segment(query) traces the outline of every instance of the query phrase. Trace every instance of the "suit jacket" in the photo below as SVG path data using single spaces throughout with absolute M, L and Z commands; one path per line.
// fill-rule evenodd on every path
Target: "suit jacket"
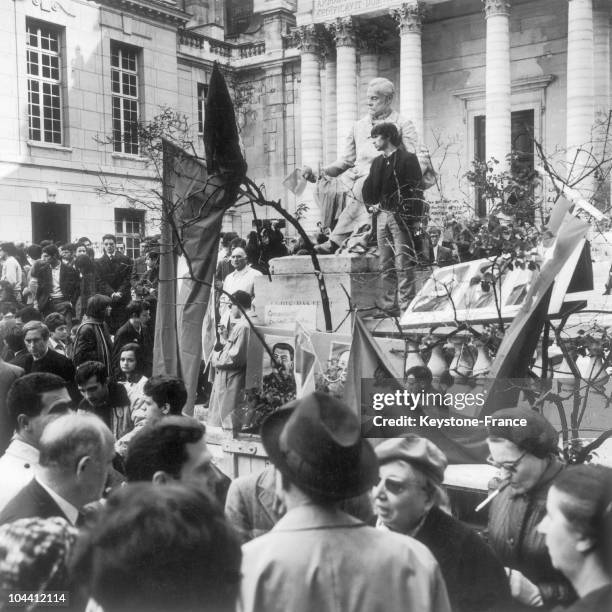
M 132 270 L 132 261 L 123 254 L 116 252 L 112 259 L 105 253 L 99 258 L 94 261 L 98 278 L 98 290 L 103 294 L 109 297 L 115 292 L 121 293 L 121 297 L 118 303 L 127 304 L 130 300 L 131 296 L 130 285 Z
M 399 196 L 404 199 L 419 197 L 417 189 L 422 177 L 422 172 L 417 156 L 402 149 L 398 149 L 389 156 L 379 155 L 372 163 L 369 174 L 363 186 L 363 199 L 366 204 L 375 204 L 380 203 L 382 208 L 394 212 L 398 209 Z
M 336 509 L 313 505 L 304 505 L 289 510 L 270 532 L 243 545 L 242 578 L 238 610 L 245 612 L 287 612 L 337 612 L 387 612 L 391 610 L 412 610 L 420 612 L 448 612 L 450 608 L 446 589 L 438 564 L 425 546 L 410 537 L 376 529 Z
M 51 349 L 50 348 L 42 359 L 35 361 L 30 353 L 24 360 L 24 369 L 26 374 L 37 372 L 46 372 L 58 375 L 66 381 L 68 385 L 74 385 L 75 370 L 71 360 Z
M 36 262 L 35 266 L 36 272 L 32 274 L 38 278 L 38 287 L 36 296 L 38 303 L 38 307 L 41 312 L 45 311 L 50 298 L 53 287 L 51 266 L 47 263 L 43 262 Z M 60 263 L 60 288 L 64 297 L 64 300 L 69 302 L 74 306 L 78 298 L 79 294 L 80 285 L 78 273 L 72 268 L 63 263 Z
M 263 472 L 239 477 L 232 481 L 229 488 L 225 505 L 225 514 L 228 521 L 238 531 L 243 544 L 270 531 L 278 521 L 281 516 L 277 509 L 275 502 L 275 469 L 271 466 L 267 466 Z
M 8 503 L 0 514 L 0 525 L 12 522 L 18 519 L 36 517 L 44 518 L 57 517 L 68 519 L 58 505 L 42 486 L 34 479 L 33 479 Z
M 427 546 L 438 562 L 448 590 L 449 597 L 453 612 L 476 612 L 486 610 L 502 610 L 504 605 L 509 607 L 511 598 L 508 582 L 503 566 L 491 549 L 479 535 L 461 522 L 445 513 L 437 507 L 433 507 L 429 512 L 422 526 L 414 537 Z

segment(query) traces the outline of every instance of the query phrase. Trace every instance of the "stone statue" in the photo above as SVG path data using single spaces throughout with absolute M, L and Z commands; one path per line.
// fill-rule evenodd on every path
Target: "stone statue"
M 393 83 L 385 78 L 375 78 L 368 84 L 367 95 L 369 111 L 367 115 L 355 122 L 345 141 L 344 150 L 341 156 L 332 163 L 322 169 L 322 174 L 331 177 L 337 177 L 343 188 L 347 193 L 346 204 L 328 241 L 314 248 L 317 252 L 330 254 L 335 252 L 346 238 L 354 231 L 371 222 L 371 216 L 364 203 L 362 195 L 363 184 L 368 175 L 372 161 L 380 154 L 374 146 L 371 134 L 372 127 L 378 123 L 387 122 L 395 124 L 402 140 L 402 145 L 408 152 L 417 153 L 417 132 L 412 122 L 400 116 L 397 111 L 393 111 L 391 107 L 395 91 Z M 311 167 L 306 166 L 303 171 L 303 178 L 312 181 L 316 180 Z

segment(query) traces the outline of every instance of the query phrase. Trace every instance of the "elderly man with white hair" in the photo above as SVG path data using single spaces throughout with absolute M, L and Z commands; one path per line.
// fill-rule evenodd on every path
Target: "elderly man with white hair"
M 40 457 L 38 470 L 35 477 L 8 503 L 0 515 L 0 525 L 24 518 L 34 517 L 47 518 L 58 516 L 75 525 L 83 520 L 81 511 L 84 506 L 101 498 L 114 456 L 114 439 L 111 432 L 101 419 L 93 415 L 83 414 L 69 414 L 55 419 L 45 427 L 39 442 Z
M 356 229 L 371 222 L 370 215 L 366 208 L 362 195 L 363 183 L 368 175 L 372 161 L 381 153 L 375 149 L 371 132 L 374 125 L 383 122 L 396 124 L 403 146 L 408 152 L 416 153 L 418 138 L 416 130 L 412 122 L 402 116 L 391 108 L 395 92 L 395 88 L 392 82 L 385 78 L 375 78 L 370 82 L 367 90 L 368 114 L 356 122 L 347 136 L 342 154 L 337 160 L 322 169 L 323 173 L 331 177 L 339 177 L 348 195 L 345 208 L 340 215 L 328 242 L 316 247 L 317 252 L 330 254 L 336 251 L 341 243 Z M 312 168 L 305 166 L 303 176 L 308 180 L 315 180 Z

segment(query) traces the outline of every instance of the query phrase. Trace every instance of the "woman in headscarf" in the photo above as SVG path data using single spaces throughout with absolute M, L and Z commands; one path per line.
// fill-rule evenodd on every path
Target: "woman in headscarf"
M 112 361 L 113 344 L 105 320 L 110 315 L 112 300 L 107 296 L 96 294 L 88 300 L 85 316 L 76 333 L 74 345 L 73 360 L 75 368 L 87 361 L 97 361 L 102 363 L 106 366 L 108 377 L 113 379 Z
M 543 534 L 553 565 L 569 579 L 580 598 L 564 612 L 609 612 L 612 608 L 612 469 L 596 465 L 579 465 L 567 468 L 555 481 L 548 493 L 545 516 L 538 527 L 538 531 Z
M 567 604 L 575 599 L 575 594 L 568 580 L 552 564 L 542 534 L 536 529 L 546 512 L 546 498 L 549 490 L 565 466 L 558 458 L 558 434 L 549 421 L 537 412 L 527 408 L 500 409 L 491 416 L 492 422 L 487 440 L 490 453 L 488 462 L 500 470 L 501 478 L 495 482 L 499 492 L 490 504 L 488 531 L 490 544 L 506 568 L 513 597 L 523 604 L 551 608 L 558 604 Z

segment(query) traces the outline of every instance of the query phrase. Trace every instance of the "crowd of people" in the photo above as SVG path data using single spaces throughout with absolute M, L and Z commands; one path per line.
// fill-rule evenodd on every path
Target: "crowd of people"
M 448 458 L 431 440 L 413 434 L 372 444 L 362 437 L 355 410 L 329 395 L 316 391 L 273 412 L 262 424 L 261 438 L 271 464 L 263 471 L 231 480 L 218 469 L 207 445 L 205 425 L 181 413 L 188 395 L 180 378 L 154 376 L 141 387 L 144 401 L 137 425 L 119 416 L 117 403 L 129 407 L 126 389 L 112 385 L 101 362 L 88 362 L 77 369 L 76 381 L 83 400 L 75 406 L 66 380 L 42 371 L 17 377 L 8 387 L 5 406 L 14 434 L 0 461 L 0 610 L 20 605 L 33 611 L 54 603 L 70 610 L 104 612 L 287 611 L 417 610 L 427 612 L 525 611 L 532 609 L 604 612 L 612 602 L 612 469 L 594 465 L 566 466 L 557 459 L 557 434 L 546 419 L 533 410 L 507 409 L 494 414 L 500 419 L 517 416 L 526 419 L 527 427 L 494 425 L 488 430 L 489 462 L 500 471 L 491 486 L 500 492 L 490 503 L 488 538 L 456 518 L 443 481 Z M 137 360 L 135 344 L 130 344 L 122 366 Z
M 231 479 L 216 466 L 206 440 L 206 425 L 183 413 L 188 393 L 181 378 L 151 375 L 155 284 L 150 273 L 144 284 L 132 284 L 137 264 L 114 257 L 114 238 L 104 236 L 105 255 L 82 266 L 54 262 L 56 246 L 46 245 L 27 273 L 36 270 L 20 288 L 22 303 L 28 287 L 35 302 L 6 307 L 0 329 L 4 346 L 0 361 L 0 610 L 19 604 L 36 610 L 58 597 L 68 610 L 93 612 L 210 611 L 413 610 L 437 612 L 524 611 L 535 608 L 580 612 L 609 610 L 612 599 L 612 469 L 594 465 L 568 466 L 559 458 L 557 432 L 539 412 L 514 408 L 494 413 L 499 420 L 521 418 L 527 426 L 492 425 L 488 432 L 489 463 L 497 469 L 484 534 L 458 519 L 444 482 L 448 457 L 431 440 L 412 434 L 385 440 L 364 440 L 354 408 L 321 391 L 291 401 L 267 416 L 260 434 L 270 465 L 260 472 Z M 210 362 L 216 373 L 211 396 L 208 426 L 222 423 L 236 408 L 246 370 L 247 313 L 252 313 L 256 278 L 261 275 L 245 241 L 228 233 L 222 237 L 216 276 L 219 343 Z M 291 345 L 279 343 L 273 347 L 274 360 L 290 369 L 294 357 Z M 81 314 L 77 311 L 83 268 L 91 290 Z M 117 260 L 126 276 L 111 279 L 110 270 Z

